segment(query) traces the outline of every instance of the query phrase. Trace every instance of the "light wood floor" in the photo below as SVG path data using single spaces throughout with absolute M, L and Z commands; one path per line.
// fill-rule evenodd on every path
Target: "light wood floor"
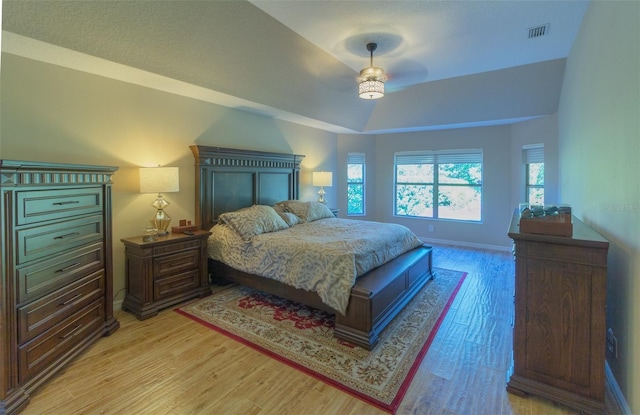
M 169 309 L 146 321 L 138 321 L 129 313 L 117 312 L 121 327 L 115 334 L 100 341 L 34 394 L 23 414 L 155 414 L 236 414 L 240 415 L 261 414 L 295 415 L 330 414 L 385 414 L 353 397 L 259 353 L 184 317 Z M 506 373 L 509 363 L 512 338 L 511 322 L 514 264 L 510 253 L 442 246 L 434 248 L 434 266 L 469 272 L 466 280 L 410 387 L 397 414 L 476 414 L 504 415 L 572 414 L 576 412 L 537 398 L 519 398 L 505 392 Z

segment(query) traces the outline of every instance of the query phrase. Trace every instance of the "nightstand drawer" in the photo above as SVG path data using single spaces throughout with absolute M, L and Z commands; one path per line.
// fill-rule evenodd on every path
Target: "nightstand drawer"
M 17 263 L 21 264 L 38 259 L 60 253 L 66 250 L 76 248 L 89 243 L 102 240 L 103 236 L 103 219 L 101 215 L 97 215 L 80 219 L 65 221 L 43 226 L 26 228 L 18 231 L 17 240 L 18 246 Z
M 156 301 L 189 291 L 199 287 L 200 283 L 200 270 L 198 269 L 193 270 L 154 281 L 154 298 Z
M 160 244 L 153 247 L 153 256 L 159 256 L 175 252 L 189 250 L 196 250 L 200 249 L 201 245 L 200 241 L 196 239 L 189 240 L 177 240 L 170 244 Z
M 86 277 L 38 300 L 30 303 L 26 306 L 18 309 L 18 326 L 19 344 L 28 341 L 39 335 L 95 300 L 104 295 L 104 271 L 100 271 Z
M 83 342 L 83 340 L 99 330 L 104 324 L 104 301 L 100 299 L 49 330 L 40 336 L 18 348 L 19 376 L 19 382 L 23 382 L 37 374 Z
M 191 250 L 180 252 L 173 254 L 164 256 L 154 259 L 154 279 L 159 280 L 172 275 L 186 271 L 197 270 L 200 265 L 200 250 L 191 249 Z
M 43 296 L 79 279 L 91 272 L 104 268 L 104 251 L 102 243 L 98 243 L 42 262 L 16 269 L 16 300 L 18 305 L 27 301 Z
M 17 212 L 16 219 L 18 225 L 28 224 L 51 220 L 77 216 L 87 214 L 102 212 L 103 204 L 102 188 L 98 187 L 88 188 L 45 190 L 17 192 Z

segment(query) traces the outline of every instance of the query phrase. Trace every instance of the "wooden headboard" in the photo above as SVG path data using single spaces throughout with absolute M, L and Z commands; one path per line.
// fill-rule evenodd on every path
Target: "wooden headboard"
M 196 220 L 200 229 L 208 230 L 216 223 L 219 214 L 258 204 L 271 205 L 283 200 L 298 199 L 299 191 L 299 178 L 300 164 L 304 156 L 292 154 L 266 152 L 195 145 L 190 147 L 195 159 L 195 174 Z

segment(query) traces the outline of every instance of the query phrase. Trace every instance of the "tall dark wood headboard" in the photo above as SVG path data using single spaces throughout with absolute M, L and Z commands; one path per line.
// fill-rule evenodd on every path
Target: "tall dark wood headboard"
M 272 205 L 282 200 L 298 199 L 299 191 L 299 178 L 300 164 L 304 156 L 294 154 L 276 153 L 194 145 L 190 147 L 195 159 L 195 174 L 196 220 L 200 229 L 208 230 L 216 223 L 219 214 L 235 210 L 255 204 Z

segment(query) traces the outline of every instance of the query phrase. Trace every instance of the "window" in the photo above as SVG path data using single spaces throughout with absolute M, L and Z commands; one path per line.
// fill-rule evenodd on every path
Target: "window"
M 362 153 L 348 153 L 347 166 L 347 198 L 348 203 L 347 208 L 347 215 L 365 215 L 365 200 L 364 195 L 365 181 L 365 155 Z
M 536 144 L 523 147 L 523 155 L 525 167 L 525 176 L 526 202 L 531 204 L 542 205 L 544 204 L 544 148 L 542 144 Z
M 394 215 L 399 216 L 435 218 L 468 221 L 481 221 L 482 193 L 482 150 L 477 149 L 469 150 L 455 150 L 404 152 L 395 154 L 395 198 Z

